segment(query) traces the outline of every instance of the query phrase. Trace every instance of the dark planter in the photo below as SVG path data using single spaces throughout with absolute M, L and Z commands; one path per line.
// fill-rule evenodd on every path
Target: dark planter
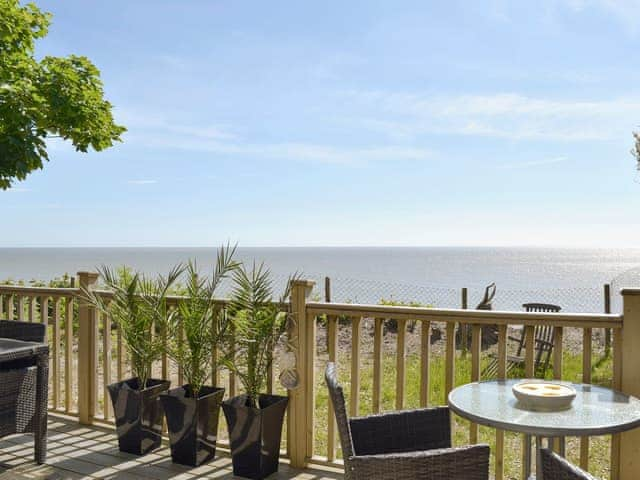
M 159 400 L 159 394 L 169 389 L 170 381 L 155 379 L 149 379 L 146 384 L 146 388 L 139 390 L 140 383 L 138 378 L 132 378 L 112 384 L 107 387 L 112 401 L 120 451 L 139 455 L 143 455 L 160 446 L 161 440 L 163 413 L 162 406 Z
M 206 386 L 202 387 L 197 398 L 194 397 L 190 385 L 185 385 L 161 394 L 160 398 L 166 416 L 173 462 L 191 466 L 198 466 L 214 458 L 215 454 L 218 429 L 220 408 L 224 394 L 224 388 Z
M 278 470 L 281 438 L 284 416 L 288 401 L 287 397 L 263 394 L 259 396 L 259 408 L 252 407 L 247 405 L 247 396 L 243 395 L 235 397 L 223 402 L 222 406 L 228 426 L 232 457 L 234 475 L 257 480 L 264 478 Z

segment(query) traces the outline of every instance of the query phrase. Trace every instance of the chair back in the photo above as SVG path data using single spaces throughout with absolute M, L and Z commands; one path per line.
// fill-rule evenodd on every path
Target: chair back
M 327 384 L 332 405 L 335 413 L 340 439 L 343 456 L 346 462 L 354 455 L 353 443 L 351 433 L 344 397 L 342 386 L 338 383 L 335 364 L 332 362 L 328 362 L 326 367 L 325 374 L 325 379 Z
M 561 311 L 561 307 L 557 305 L 541 303 L 526 303 L 522 305 L 526 312 L 547 312 L 556 313 Z

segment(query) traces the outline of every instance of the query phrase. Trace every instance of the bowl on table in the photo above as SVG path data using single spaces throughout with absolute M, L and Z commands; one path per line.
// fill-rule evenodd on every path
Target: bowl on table
M 576 396 L 576 390 L 566 383 L 540 380 L 524 380 L 512 386 L 512 391 L 518 402 L 522 407 L 528 410 L 539 411 L 555 411 L 568 409 Z

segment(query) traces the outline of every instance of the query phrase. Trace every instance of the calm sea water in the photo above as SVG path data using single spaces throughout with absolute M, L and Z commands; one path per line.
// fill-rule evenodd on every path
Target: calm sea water
M 484 285 L 495 281 L 498 287 L 497 302 L 512 309 L 522 302 L 554 299 L 571 309 L 581 311 L 600 310 L 602 285 L 615 279 L 628 270 L 640 267 L 640 249 L 594 249 L 413 247 L 405 248 L 318 248 L 314 247 L 284 248 L 240 248 L 238 258 L 245 262 L 264 261 L 272 270 L 276 279 L 283 279 L 296 270 L 317 281 L 323 288 L 325 275 L 331 277 L 333 301 L 376 301 L 387 298 L 435 303 L 441 306 L 455 306 L 459 301 L 459 288 L 470 288 L 470 303 L 479 300 Z M 0 253 L 0 278 L 48 280 L 53 277 L 82 270 L 91 270 L 100 265 L 116 266 L 126 265 L 148 273 L 166 272 L 176 263 L 194 258 L 204 272 L 208 270 L 215 260 L 215 248 L 1 248 Z M 319 287 L 314 295 L 321 298 L 325 293 Z

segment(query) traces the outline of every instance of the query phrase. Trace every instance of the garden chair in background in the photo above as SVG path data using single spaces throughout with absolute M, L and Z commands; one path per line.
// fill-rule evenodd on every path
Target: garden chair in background
M 598 480 L 586 472 L 568 462 L 568 461 L 548 449 L 541 449 L 539 453 L 541 455 L 542 473 L 541 480 Z
M 445 407 L 394 412 L 348 419 L 342 387 L 337 380 L 335 363 L 327 363 L 325 377 L 337 422 L 344 461 L 345 480 L 411 480 L 418 479 L 441 480 L 489 480 L 489 445 L 479 445 L 451 448 L 451 422 L 449 409 Z
M 554 330 L 553 326 L 536 326 L 534 330 L 534 369 L 535 375 L 544 376 L 549 366 L 553 350 L 554 338 Z M 516 367 L 522 367 L 524 363 L 525 339 L 525 330 L 523 327 L 517 336 L 508 336 L 509 340 L 516 342 L 515 351 L 515 355 L 507 355 L 507 375 Z M 560 312 L 561 307 L 557 305 L 538 303 L 527 303 L 522 305 L 526 312 L 538 312 L 555 313 Z M 481 378 L 486 379 L 496 378 L 497 374 L 497 370 L 498 364 L 497 359 L 495 356 L 485 368 L 482 373 Z

